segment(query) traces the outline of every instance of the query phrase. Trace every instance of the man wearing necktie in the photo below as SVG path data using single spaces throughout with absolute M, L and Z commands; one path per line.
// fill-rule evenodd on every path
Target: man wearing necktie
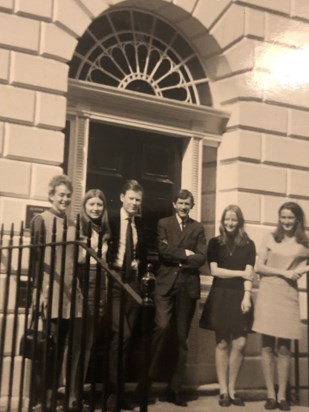
M 159 265 L 154 296 L 155 310 L 155 325 L 152 343 L 152 357 L 149 375 L 150 381 L 155 381 L 159 368 L 159 362 L 165 339 L 172 318 L 174 316 L 176 323 L 178 358 L 165 394 L 158 399 L 162 401 L 168 401 L 180 406 L 188 406 L 181 390 L 185 377 L 186 362 L 188 349 L 187 343 L 190 327 L 195 311 L 196 303 L 200 296 L 200 274 L 199 269 L 206 261 L 206 240 L 203 225 L 189 217 L 190 211 L 194 205 L 194 199 L 192 193 L 186 189 L 182 189 L 177 194 L 173 203 L 175 215 L 158 221 L 158 237 Z
M 143 244 L 142 235 L 142 223 L 139 215 L 142 203 L 143 189 L 141 185 L 135 180 L 129 180 L 125 182 L 120 195 L 120 199 L 122 206 L 115 215 L 110 217 L 111 238 L 109 242 L 107 254 L 107 260 L 110 267 L 121 275 L 122 281 L 128 283 L 136 292 L 140 293 L 139 278 L 139 274 L 143 275 L 145 268 L 145 261 L 146 255 Z M 115 395 L 117 391 L 117 379 L 118 353 L 120 330 L 119 317 L 120 313 L 121 293 L 121 288 L 117 282 L 113 282 L 112 291 L 112 334 L 110 346 L 110 354 L 109 361 L 110 369 L 109 373 L 110 395 L 108 401 L 108 407 L 112 412 L 117 410 Z M 124 375 L 129 343 L 138 312 L 138 306 L 134 301 L 127 293 L 125 297 L 124 320 L 123 343 L 123 352 L 122 356 L 123 366 L 123 377 Z M 123 395 L 120 401 L 120 405 L 121 409 L 132 410 L 134 405 L 130 405 Z

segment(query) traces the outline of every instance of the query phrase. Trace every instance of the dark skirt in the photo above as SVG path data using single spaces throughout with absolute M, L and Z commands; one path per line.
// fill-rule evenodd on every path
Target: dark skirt
M 242 313 L 241 304 L 244 294 L 244 289 L 240 290 L 235 288 L 231 288 L 217 287 L 213 285 L 207 298 L 204 305 L 200 322 L 200 327 L 216 331 L 217 334 L 225 336 L 231 335 L 236 337 L 239 336 L 244 336 L 251 331 L 253 320 L 253 302 L 251 301 L 252 305 L 250 311 L 244 314 Z

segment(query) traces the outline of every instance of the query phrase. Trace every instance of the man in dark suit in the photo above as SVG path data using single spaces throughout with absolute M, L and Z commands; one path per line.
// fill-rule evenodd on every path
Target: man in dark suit
M 168 401 L 180 406 L 188 406 L 181 390 L 184 380 L 188 347 L 187 343 L 190 327 L 195 311 L 197 300 L 200 296 L 200 286 L 199 269 L 204 263 L 206 259 L 206 240 L 202 224 L 189 217 L 190 211 L 194 205 L 194 199 L 192 193 L 187 190 L 183 189 L 177 193 L 173 206 L 175 210 L 175 216 L 161 219 L 158 224 L 158 237 L 159 265 L 154 296 L 155 310 L 155 324 L 152 345 L 152 357 L 149 376 L 151 381 L 156 379 L 160 357 L 168 328 L 174 315 L 176 323 L 178 356 L 175 368 L 172 372 L 172 376 L 165 394 L 159 400 Z
M 143 244 L 142 222 L 139 216 L 142 202 L 143 192 L 142 186 L 135 180 L 127 180 L 123 187 L 120 196 L 122 207 L 115 215 L 110 217 L 111 238 L 109 242 L 107 254 L 107 260 L 111 268 L 120 274 L 122 280 L 131 286 L 136 292 L 140 293 L 139 278 L 139 274 L 142 274 L 145 267 L 145 261 L 146 255 Z M 124 398 L 124 379 L 125 367 L 130 339 L 137 316 L 138 312 L 138 306 L 132 297 L 127 293 L 122 294 L 121 287 L 118 283 L 114 281 L 112 289 L 112 334 L 110 346 L 110 353 L 109 362 L 110 368 L 109 373 L 110 395 L 107 402 L 108 410 L 113 412 L 121 409 L 132 410 L 133 406 Z M 120 378 L 122 383 L 122 387 L 119 394 L 120 398 L 118 406 L 116 400 L 118 376 L 118 357 L 119 339 L 121 335 L 119 319 L 120 314 L 121 302 L 125 298 L 124 317 L 122 368 L 122 375 Z

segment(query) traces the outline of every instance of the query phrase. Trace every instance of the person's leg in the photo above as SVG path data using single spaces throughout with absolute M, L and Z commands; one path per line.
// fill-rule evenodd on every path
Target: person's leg
M 278 386 L 279 384 L 278 393 L 278 401 L 286 400 L 286 394 L 287 386 L 289 375 L 290 367 L 291 353 L 290 349 L 291 345 L 291 341 L 287 339 L 278 339 L 278 359 L 277 363 L 278 375 Z
M 107 401 L 107 409 L 115 412 L 118 408 L 126 410 L 133 410 L 134 406 L 127 401 L 124 394 L 125 388 L 125 369 L 131 335 L 135 323 L 139 308 L 134 300 L 127 295 L 123 295 L 118 286 L 114 284 L 112 307 L 112 332 L 109 355 L 109 395 Z M 121 337 L 122 337 L 122 341 L 121 376 L 119 376 L 119 346 Z M 123 333 L 122 335 L 120 320 L 120 313 L 123 308 Z M 125 306 L 121 309 L 122 303 Z
M 229 356 L 229 346 L 228 339 L 217 334 L 216 335 L 216 342 L 215 357 L 216 369 L 219 385 L 220 390 L 220 394 L 228 394 L 228 378 Z
M 112 310 L 112 332 L 110 345 L 109 368 L 109 374 L 110 392 L 116 392 L 117 385 L 118 379 L 118 356 L 120 333 L 120 316 L 121 300 L 120 291 L 113 291 Z M 128 324 L 126 315 L 124 312 L 123 338 L 122 342 L 123 356 L 123 363 L 124 361 L 124 355 L 127 351 L 129 342 L 130 334 L 130 328 Z
M 170 387 L 173 391 L 178 392 L 181 388 L 182 385 L 185 378 L 187 356 L 188 350 L 188 337 L 192 320 L 195 312 L 196 304 L 196 300 L 189 297 L 186 289 L 184 284 L 178 292 L 176 296 L 175 307 L 174 309 L 176 321 L 177 340 L 178 348 L 178 356 L 176 366 L 170 383 Z
M 70 386 L 69 405 L 73 405 L 71 404 L 78 399 L 78 392 L 80 376 L 79 371 L 80 373 L 79 367 L 80 363 L 81 345 L 81 332 L 82 318 L 75 318 L 73 321 L 73 337 L 72 342 L 67 341 L 67 345 L 71 345 L 71 359 L 70 382 Z
M 57 390 L 62 383 L 60 382 L 61 372 L 63 368 L 63 364 L 65 348 L 65 344 L 67 329 L 67 320 L 54 318 L 50 320 L 50 333 L 54 340 L 55 344 L 54 352 L 52 357 L 47 360 L 47 364 L 46 385 L 47 393 L 46 397 L 47 401 L 47 406 L 50 406 L 53 398 L 53 402 L 56 402 Z M 45 326 L 46 328 L 46 321 Z
M 229 394 L 232 399 L 234 399 L 236 382 L 243 359 L 243 353 L 246 342 L 246 338 L 243 336 L 242 336 L 232 339 L 231 344 L 231 350 L 229 358 L 229 365 L 228 380 Z
M 267 392 L 267 397 L 271 399 L 276 399 L 275 388 L 274 384 L 275 368 L 275 338 L 271 336 L 266 335 L 262 335 L 262 367 L 266 386 Z
M 154 324 L 154 329 L 152 337 L 151 350 L 151 362 L 149 370 L 149 377 L 151 381 L 154 381 L 157 377 L 160 359 L 165 341 L 165 339 L 172 316 L 173 304 L 173 297 L 169 295 L 170 296 L 165 296 L 155 295 L 154 297 L 155 315 Z

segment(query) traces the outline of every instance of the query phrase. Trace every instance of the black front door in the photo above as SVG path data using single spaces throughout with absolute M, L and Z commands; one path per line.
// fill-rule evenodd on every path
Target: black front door
M 119 208 L 121 204 L 119 198 L 122 185 L 126 179 L 137 179 L 144 189 L 144 196 L 142 210 L 143 219 L 145 223 L 147 243 L 151 250 L 155 250 L 155 232 L 158 219 L 172 214 L 172 202 L 174 193 L 180 188 L 181 174 L 181 165 L 183 141 L 182 139 L 145 131 L 95 122 L 91 122 L 89 133 L 88 164 L 86 189 L 99 188 L 104 192 L 107 198 L 109 212 Z

